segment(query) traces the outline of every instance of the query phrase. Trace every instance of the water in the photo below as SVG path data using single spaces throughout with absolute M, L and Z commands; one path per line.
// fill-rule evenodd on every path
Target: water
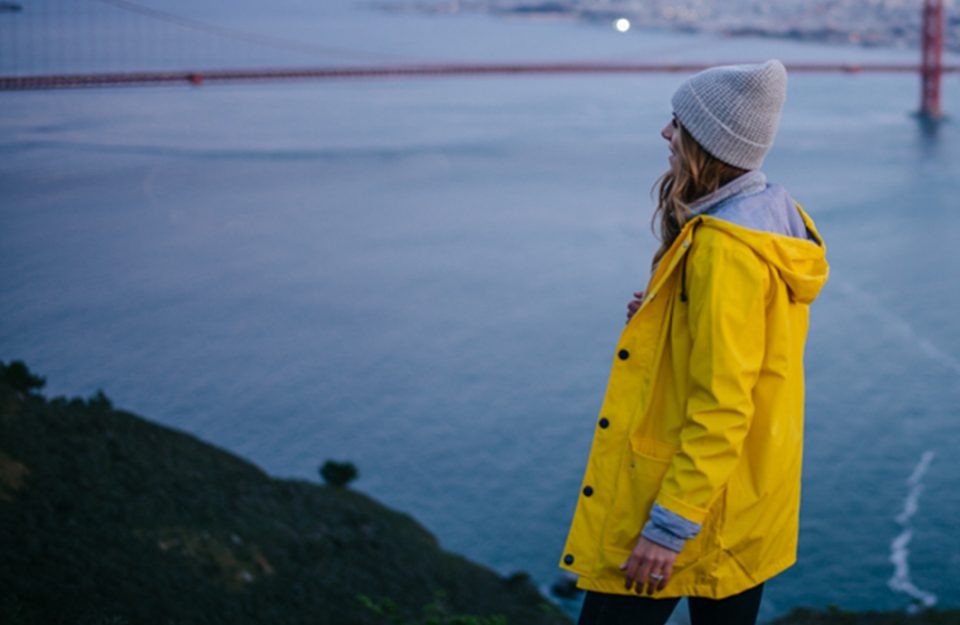
M 553 582 L 629 293 L 643 286 L 655 242 L 649 232 L 650 186 L 667 165 L 667 147 L 659 135 L 680 75 L 433 79 L 5 93 L 0 126 L 0 259 L 6 268 L 0 288 L 0 359 L 20 359 L 48 378 L 47 395 L 106 392 L 116 404 L 239 453 L 277 476 L 315 479 L 324 459 L 350 459 L 361 469 L 356 488 L 417 517 L 448 547 L 503 573 L 526 570 L 543 586 Z M 827 243 L 832 277 L 813 311 L 808 353 L 807 433 L 799 563 L 768 585 L 761 616 L 768 618 L 800 605 L 897 610 L 932 597 L 938 606 L 960 606 L 960 537 L 953 529 L 960 507 L 956 484 L 960 358 L 956 191 L 960 167 L 960 129 L 951 121 L 931 137 L 910 116 L 920 90 L 915 76 L 792 75 L 780 134 L 764 171 L 786 186 L 815 219 Z M 352 49 L 448 59 L 604 58 L 844 60 L 915 59 L 913 52 L 644 32 L 619 35 L 596 24 L 388 14 L 345 3 L 324 5 L 324 43 Z M 255 31 L 262 23 L 207 8 L 204 17 Z M 960 116 L 959 82 L 952 76 L 944 84 L 944 108 Z

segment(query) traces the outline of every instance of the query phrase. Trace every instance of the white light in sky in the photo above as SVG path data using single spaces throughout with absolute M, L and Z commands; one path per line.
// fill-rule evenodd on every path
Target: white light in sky
M 619 18 L 614 22 L 614 26 L 616 30 L 622 33 L 627 32 L 630 28 L 631 25 L 629 20 L 625 18 Z

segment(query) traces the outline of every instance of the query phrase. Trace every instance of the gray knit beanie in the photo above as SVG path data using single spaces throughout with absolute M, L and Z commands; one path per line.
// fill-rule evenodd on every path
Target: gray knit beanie
M 786 93 L 787 76 L 785 67 L 779 60 L 773 59 L 761 64 L 718 66 L 707 69 L 692 76 L 682 83 L 672 97 L 673 110 L 682 125 L 705 150 L 722 161 L 747 170 L 759 169 L 772 144 L 777 131 Z

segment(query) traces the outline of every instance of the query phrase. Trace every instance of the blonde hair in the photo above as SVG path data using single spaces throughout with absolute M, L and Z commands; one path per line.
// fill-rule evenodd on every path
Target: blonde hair
M 677 119 L 675 131 L 681 134 L 676 155 L 678 164 L 676 173 L 671 169 L 658 178 L 651 189 L 651 197 L 656 191 L 658 203 L 653 215 L 651 227 L 661 243 L 653 258 L 651 269 L 655 270 L 660 260 L 675 240 L 691 215 L 690 204 L 748 171 L 722 161 L 708 153 L 685 129 Z

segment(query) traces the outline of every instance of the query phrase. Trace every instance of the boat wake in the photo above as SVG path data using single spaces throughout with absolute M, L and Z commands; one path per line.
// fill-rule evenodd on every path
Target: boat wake
M 937 604 L 937 596 L 919 588 L 910 580 L 909 555 L 909 546 L 913 531 L 910 521 L 917 511 L 919 504 L 919 497 L 923 489 L 921 481 L 936 454 L 931 450 L 926 450 L 907 481 L 909 487 L 909 491 L 904 501 L 903 510 L 895 517 L 895 521 L 902 527 L 902 531 L 891 542 L 890 560 L 894 567 L 894 573 L 887 583 L 889 588 L 895 592 L 903 593 L 914 599 L 907 611 L 915 614 L 921 607 L 929 608 Z

